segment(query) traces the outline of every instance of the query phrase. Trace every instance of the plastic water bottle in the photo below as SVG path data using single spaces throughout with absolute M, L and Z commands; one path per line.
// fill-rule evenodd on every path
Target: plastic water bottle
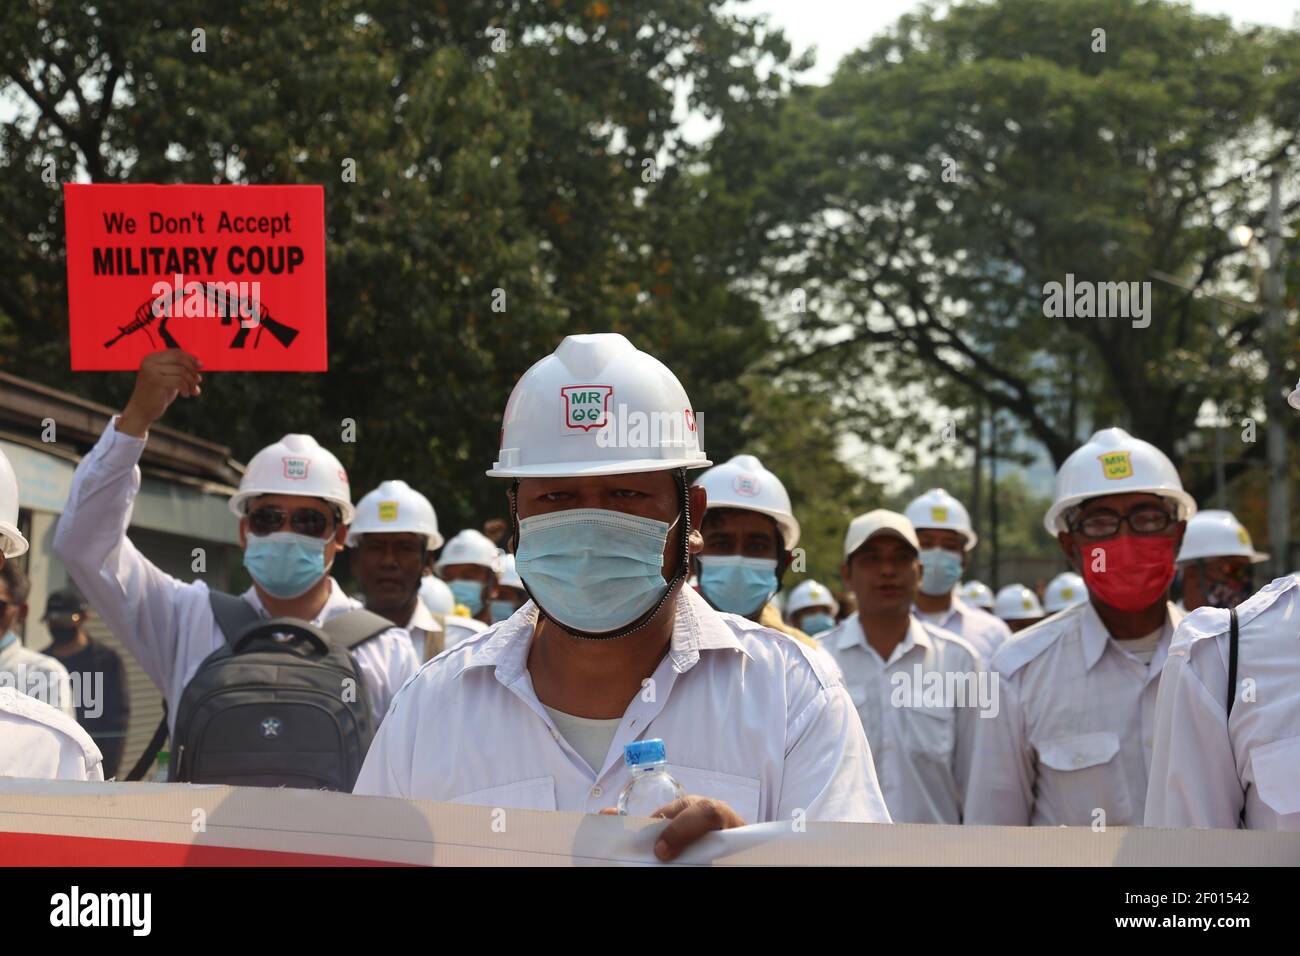
M 619 814 L 640 817 L 648 817 L 655 811 L 683 797 L 684 789 L 668 772 L 666 766 L 666 753 L 663 740 L 655 738 L 629 743 L 624 748 L 624 759 L 632 777 L 619 794 L 617 808 Z
M 156 759 L 156 763 L 150 778 L 151 782 L 168 782 L 170 759 L 170 754 L 165 748 L 158 753 Z

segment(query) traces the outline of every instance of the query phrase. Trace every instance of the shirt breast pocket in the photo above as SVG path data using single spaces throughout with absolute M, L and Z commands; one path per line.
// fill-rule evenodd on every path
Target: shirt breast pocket
M 954 747 L 955 729 L 955 709 L 944 707 L 912 707 L 903 709 L 911 747 L 916 754 L 944 763 L 950 759 Z
M 1118 733 L 1096 732 L 1043 741 L 1036 744 L 1040 767 L 1039 794 L 1052 804 L 1057 814 L 1065 817 L 1054 822 L 1080 826 L 1092 825 L 1097 819 L 1095 811 L 1101 809 L 1106 815 L 1100 822 L 1114 826 L 1142 822 L 1133 818 L 1132 801 L 1119 759 L 1120 741 Z
M 546 776 L 527 779 L 503 785 L 476 790 L 453 798 L 447 802 L 453 803 L 514 809 L 543 810 L 556 810 L 554 777 Z
M 1251 764 L 1255 787 L 1260 800 L 1279 816 L 1278 829 L 1284 831 L 1300 831 L 1300 736 L 1279 740 L 1254 748 L 1251 755 Z
M 669 764 L 669 772 L 681 785 L 687 795 L 706 797 L 726 803 L 748 824 L 759 822 L 761 787 L 759 779 L 715 771 Z

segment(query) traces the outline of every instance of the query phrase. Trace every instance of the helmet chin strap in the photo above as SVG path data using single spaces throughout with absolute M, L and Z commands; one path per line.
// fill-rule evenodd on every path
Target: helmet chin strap
M 661 597 L 650 610 L 625 626 L 608 632 L 588 632 L 575 629 L 558 621 L 547 612 L 528 587 L 526 580 L 522 579 L 525 591 L 538 609 L 540 615 L 570 636 L 580 640 L 603 641 L 621 638 L 642 630 L 652 622 L 664 608 L 680 583 L 686 579 L 690 566 L 690 534 L 692 526 L 688 488 L 685 479 L 685 469 L 677 469 L 674 474 L 678 488 L 680 513 L 678 519 L 683 522 L 681 535 L 682 547 L 678 571 L 668 583 Z M 520 480 L 516 477 L 512 482 L 509 498 L 512 524 L 512 539 L 517 550 L 519 544 L 519 519 L 517 509 L 517 494 Z

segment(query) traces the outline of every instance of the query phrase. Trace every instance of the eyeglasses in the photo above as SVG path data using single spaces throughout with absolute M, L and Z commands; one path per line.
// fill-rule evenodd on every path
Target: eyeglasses
M 1175 518 L 1165 510 L 1156 507 L 1138 508 L 1126 515 L 1121 515 L 1114 511 L 1104 509 L 1092 512 L 1075 523 L 1072 530 L 1086 538 L 1108 538 L 1118 533 L 1122 525 L 1127 524 L 1135 535 L 1152 535 L 1162 532 L 1175 522 Z
M 290 513 L 277 506 L 262 506 L 248 513 L 249 528 L 256 535 L 262 536 L 278 531 L 284 526 L 287 518 L 290 527 L 294 532 L 311 537 L 323 537 L 330 525 L 330 516 L 317 510 L 306 507 L 299 508 Z

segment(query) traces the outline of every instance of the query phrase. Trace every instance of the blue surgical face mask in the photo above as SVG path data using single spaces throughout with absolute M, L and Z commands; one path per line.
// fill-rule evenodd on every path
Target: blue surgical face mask
M 602 633 L 620 629 L 647 613 L 663 596 L 668 587 L 662 572 L 667 537 L 672 524 L 604 509 L 573 509 L 520 519 L 515 567 L 542 611 L 563 626 L 587 633 Z
M 505 620 L 512 616 L 517 609 L 516 605 L 512 601 L 499 599 L 494 599 L 489 604 L 489 609 L 492 622 L 494 623 Z
M 949 593 L 960 579 L 963 569 L 961 556 L 947 550 L 934 548 L 919 551 L 919 559 L 923 568 L 923 576 L 920 589 L 925 595 L 938 596 Z
M 758 614 L 779 585 L 776 574 L 777 563 L 776 559 L 750 558 L 735 555 L 700 555 L 697 559 L 699 563 L 699 582 L 701 593 L 716 610 L 748 617 Z
M 476 617 L 481 611 L 483 607 L 483 594 L 484 586 L 482 582 L 474 580 L 453 580 L 447 582 L 457 603 L 465 605 L 472 617 Z
M 830 630 L 835 626 L 836 622 L 834 617 L 828 612 L 814 612 L 804 616 L 799 626 L 802 631 L 811 636 Z
M 272 596 L 283 599 L 295 598 L 305 593 L 323 578 L 326 572 L 324 556 L 326 540 L 291 532 L 276 532 L 263 536 L 248 534 L 243 563 L 256 583 Z

